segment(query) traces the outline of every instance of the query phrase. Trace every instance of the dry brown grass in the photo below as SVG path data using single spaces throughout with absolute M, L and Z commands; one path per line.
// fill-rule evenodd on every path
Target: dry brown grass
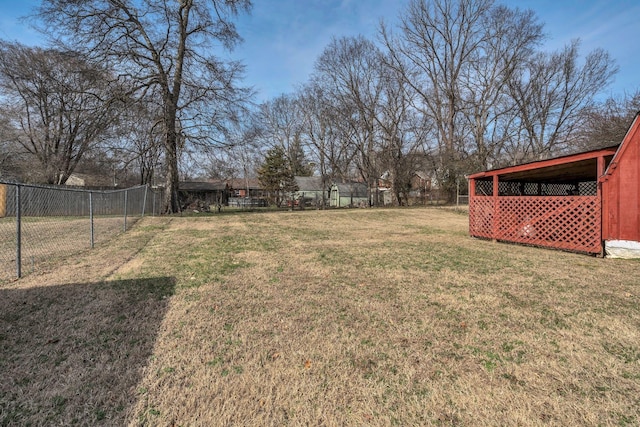
M 437 209 L 367 210 L 226 215 L 199 218 L 143 219 L 134 230 L 66 266 L 0 287 L 0 424 L 225 425 L 639 425 L 640 419 L 640 262 L 598 259 L 580 255 L 476 240 L 467 237 L 467 218 L 463 213 Z
M 21 240 L 22 274 L 28 274 L 43 269 L 47 269 L 50 264 L 56 265 L 63 258 L 85 251 L 91 247 L 91 225 L 89 217 L 25 217 L 22 222 L 21 229 Z M 0 218 L 0 283 L 16 278 L 16 227 L 15 218 Z M 99 245 L 104 244 L 123 231 L 124 221 L 123 217 L 96 216 L 94 220 L 94 244 Z M 132 216 L 127 219 L 127 229 L 132 226 L 140 217 Z

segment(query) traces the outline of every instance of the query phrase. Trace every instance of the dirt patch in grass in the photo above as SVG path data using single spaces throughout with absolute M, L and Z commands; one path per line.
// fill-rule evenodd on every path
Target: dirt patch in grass
M 467 237 L 467 216 L 442 209 L 368 210 L 225 215 L 202 218 L 176 218 L 163 222 L 145 218 L 128 234 L 64 267 L 3 286 L 0 313 L 0 372 L 3 378 L 0 397 L 1 423 L 68 424 L 206 425 L 637 425 L 640 421 L 640 263 L 487 242 Z

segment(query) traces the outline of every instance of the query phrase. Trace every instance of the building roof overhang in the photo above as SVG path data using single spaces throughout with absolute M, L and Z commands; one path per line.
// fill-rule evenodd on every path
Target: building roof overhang
M 468 179 L 481 180 L 487 180 L 497 176 L 500 181 L 516 181 L 558 183 L 565 183 L 597 180 L 597 159 L 601 157 L 611 159 L 618 149 L 619 145 L 615 146 L 569 155 L 502 168 L 490 170 L 469 175 Z

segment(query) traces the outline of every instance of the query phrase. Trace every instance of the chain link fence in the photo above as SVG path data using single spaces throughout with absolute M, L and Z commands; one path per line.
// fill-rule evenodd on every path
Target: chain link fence
M 53 261 L 93 248 L 95 244 L 105 242 L 114 236 L 129 229 L 137 220 L 145 215 L 157 215 L 160 211 L 162 200 L 161 191 L 152 189 L 147 186 L 140 186 L 122 190 L 104 191 L 85 190 L 57 187 L 20 184 L 0 181 L 0 281 L 21 276 Z

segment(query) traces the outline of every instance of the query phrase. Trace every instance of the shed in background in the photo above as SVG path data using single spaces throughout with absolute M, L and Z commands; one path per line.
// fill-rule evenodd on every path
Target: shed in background
M 316 176 L 295 176 L 294 178 L 297 185 L 298 189 L 294 197 L 299 205 L 304 207 L 313 206 L 319 207 L 328 202 L 329 196 L 328 186 L 325 190 L 323 186 L 323 181 L 322 177 Z
M 367 185 L 363 183 L 353 182 L 349 183 L 335 183 L 331 186 L 330 195 L 330 207 L 353 207 L 368 206 L 369 201 L 367 191 Z

